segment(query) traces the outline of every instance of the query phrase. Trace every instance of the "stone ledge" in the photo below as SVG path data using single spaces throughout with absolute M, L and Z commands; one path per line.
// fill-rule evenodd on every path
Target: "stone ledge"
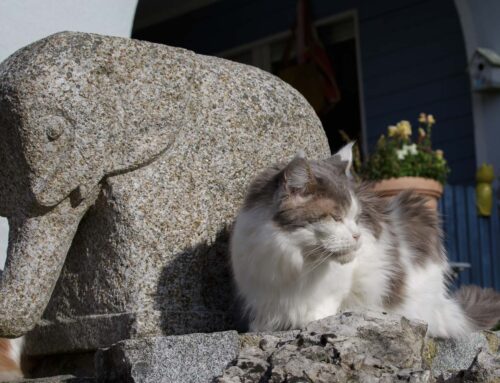
M 232 383 L 255 382 L 355 382 L 388 382 L 433 383 L 500 382 L 500 338 L 497 333 L 485 331 L 471 334 L 460 341 L 426 338 L 426 324 L 395 315 L 373 312 L 345 312 L 311 323 L 302 330 L 276 332 L 239 334 L 234 331 L 136 339 L 121 341 L 109 348 L 99 350 L 95 355 L 95 382 L 205 382 Z M 71 382 L 93 382 L 94 378 L 76 378 L 72 376 L 60 376 L 52 378 L 25 381 L 42 383 Z
M 95 383 L 95 379 L 88 377 L 76 377 L 72 375 L 61 375 L 59 376 L 49 377 L 45 378 L 29 379 L 25 379 L 17 380 L 9 382 L 4 383 Z
M 311 323 L 295 335 L 291 332 L 263 334 L 246 334 L 242 336 L 241 350 L 237 359 L 216 379 L 216 383 L 269 382 L 283 382 L 287 381 L 300 382 L 396 382 L 429 383 L 496 382 L 500 381 L 500 367 L 499 338 L 496 333 L 488 332 L 474 333 L 462 340 L 449 340 L 426 338 L 426 323 L 411 321 L 399 316 L 372 312 L 346 312 Z

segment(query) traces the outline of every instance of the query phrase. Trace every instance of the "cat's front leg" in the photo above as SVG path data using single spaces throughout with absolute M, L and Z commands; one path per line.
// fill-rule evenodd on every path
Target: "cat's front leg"
M 330 297 L 321 297 L 323 298 L 318 297 L 318 299 L 312 307 L 309 313 L 309 317 L 307 322 L 318 320 L 330 316 L 337 314 L 339 312 L 342 301 L 341 297 L 334 297 L 328 296 Z
M 353 276 L 353 272 L 356 266 L 356 261 L 341 265 L 333 261 L 327 265 L 327 271 L 318 282 L 315 292 L 310 298 L 309 321 L 321 319 L 329 316 L 336 315 L 341 309 L 344 301 L 351 291 Z

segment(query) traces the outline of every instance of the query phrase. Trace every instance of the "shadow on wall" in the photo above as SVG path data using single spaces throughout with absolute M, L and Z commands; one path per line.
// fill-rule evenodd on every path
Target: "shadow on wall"
M 219 331 L 235 329 L 241 332 L 247 331 L 247 320 L 243 318 L 240 302 L 235 293 L 236 289 L 233 281 L 229 259 L 229 242 L 230 230 L 225 227 L 218 231 L 214 243 L 210 244 L 203 242 L 176 255 L 174 259 L 163 269 L 158 285 L 155 305 L 155 309 L 160 310 L 161 314 L 162 332 L 167 335 L 184 333 L 181 329 L 189 328 L 203 332 Z M 200 301 L 182 302 L 192 298 L 187 296 L 182 291 L 192 291 L 197 289 L 184 284 L 192 282 L 183 280 L 180 270 L 188 270 L 199 275 L 195 280 L 199 282 Z M 181 311 L 172 310 L 172 302 L 166 302 L 162 297 L 176 297 L 182 305 L 192 307 L 193 311 L 188 313 Z M 207 309 L 212 318 L 206 318 Z M 207 329 L 207 323 L 213 324 Z M 177 283 L 170 283 L 175 279 Z M 201 308 L 198 312 L 195 307 Z
M 143 290 L 142 279 L 147 283 L 150 279 L 140 274 L 148 271 L 149 267 L 144 267 L 143 257 L 120 253 L 125 251 L 116 247 L 129 234 L 121 225 L 121 218 L 114 209 L 103 192 L 93 207 L 90 208 L 81 221 L 67 257 L 60 277 L 44 314 L 45 319 L 58 322 L 57 316 L 86 316 L 90 319 L 97 315 L 126 316 L 119 321 L 121 328 L 114 327 L 116 340 L 132 337 L 136 330 L 141 333 L 142 329 L 136 329 L 134 323 L 143 319 L 129 316 L 128 302 L 140 299 L 137 293 Z M 233 280 L 229 260 L 229 229 L 225 226 L 216 231 L 215 240 L 207 240 L 164 258 L 165 263 L 160 266 L 159 275 L 155 273 L 156 282 L 151 286 L 154 292 L 152 304 L 148 309 L 154 309 L 155 313 L 145 315 L 160 315 L 155 318 L 147 318 L 146 322 L 151 324 L 159 322 L 162 333 L 166 335 L 181 334 L 189 332 L 205 332 L 245 328 L 244 323 L 239 323 L 240 311 L 234 292 Z M 109 336 L 103 327 L 90 325 L 96 333 L 92 335 L 97 339 L 104 338 L 108 340 Z M 157 251 L 155 244 L 143 244 L 151 251 Z M 156 268 L 153 261 L 149 266 Z

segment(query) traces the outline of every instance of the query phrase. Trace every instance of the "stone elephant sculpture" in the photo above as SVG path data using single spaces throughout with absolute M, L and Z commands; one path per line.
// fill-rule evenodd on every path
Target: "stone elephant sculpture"
M 18 51 L 0 64 L 0 215 L 8 217 L 10 228 L 6 268 L 0 283 L 0 337 L 17 337 L 31 330 L 36 342 L 26 344 L 31 355 L 96 349 L 128 337 L 220 330 L 231 326 L 227 313 L 231 295 L 225 255 L 225 227 L 230 224 L 243 198 L 246 185 L 256 172 L 274 162 L 289 158 L 301 148 L 312 158 L 330 155 L 327 141 L 315 112 L 297 92 L 277 78 L 256 68 L 176 48 L 132 40 L 81 33 L 65 32 L 46 38 Z

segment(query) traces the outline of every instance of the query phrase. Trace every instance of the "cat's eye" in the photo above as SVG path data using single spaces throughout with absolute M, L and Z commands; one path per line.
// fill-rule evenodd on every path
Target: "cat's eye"
M 341 217 L 338 215 L 333 214 L 333 215 L 330 216 L 334 219 L 334 221 L 338 222 L 342 221 L 342 217 Z
M 59 123 L 59 121 L 55 121 L 54 123 L 48 126 L 46 132 L 47 136 L 50 141 L 53 141 L 57 139 L 62 135 L 64 131 L 64 127 L 62 123 Z

